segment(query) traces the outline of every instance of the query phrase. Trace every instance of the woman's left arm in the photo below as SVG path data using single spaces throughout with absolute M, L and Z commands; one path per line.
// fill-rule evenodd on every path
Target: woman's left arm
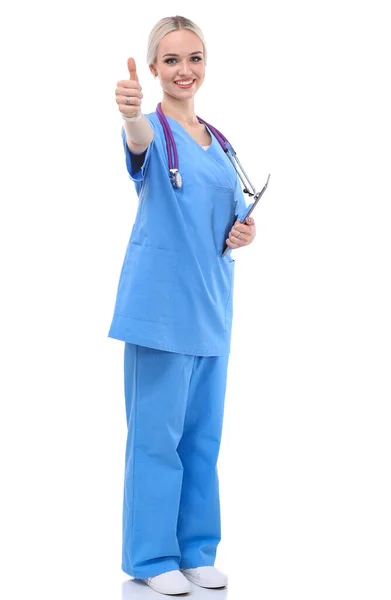
M 254 220 L 252 217 L 248 217 L 244 223 L 237 220 L 233 226 L 226 241 L 227 246 L 234 249 L 249 245 L 255 238 L 256 234 L 256 229 Z

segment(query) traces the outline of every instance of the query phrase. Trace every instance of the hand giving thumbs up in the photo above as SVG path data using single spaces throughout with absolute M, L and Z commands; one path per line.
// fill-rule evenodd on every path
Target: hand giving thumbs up
M 130 77 L 128 80 L 122 80 L 117 83 L 116 94 L 116 100 L 120 113 L 124 116 L 130 118 L 137 117 L 141 112 L 141 100 L 143 97 L 137 74 L 136 66 L 134 58 L 129 58 L 127 63 Z

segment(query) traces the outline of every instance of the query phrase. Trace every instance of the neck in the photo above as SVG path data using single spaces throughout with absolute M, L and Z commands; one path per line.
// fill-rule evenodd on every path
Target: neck
M 187 100 L 179 100 L 164 93 L 162 102 L 161 103 L 161 107 L 164 114 L 176 120 L 180 123 L 187 125 L 191 125 L 198 124 L 198 121 L 194 111 L 194 97 Z

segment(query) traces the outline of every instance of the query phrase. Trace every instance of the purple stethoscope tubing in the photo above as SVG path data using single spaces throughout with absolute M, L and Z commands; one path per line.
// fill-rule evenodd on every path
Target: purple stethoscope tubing
M 224 135 L 204 120 L 197 116 L 198 121 L 204 124 L 213 134 L 230 160 L 236 172 L 244 186 L 243 192 L 254 198 L 254 202 L 247 207 L 246 215 L 241 217 L 243 223 L 247 218 L 251 214 L 267 187 L 270 177 L 269 173 L 266 183 L 260 192 L 256 192 L 254 187 L 250 181 L 237 157 L 236 153 L 232 146 Z M 163 129 L 166 145 L 168 158 L 169 172 L 169 177 L 174 188 L 182 188 L 182 179 L 179 170 L 178 154 L 174 137 L 166 117 L 163 113 L 160 102 L 156 109 L 157 114 Z M 230 249 L 225 242 L 223 247 L 222 256 L 226 255 Z M 239 215 L 235 215 L 232 225 L 233 227 Z M 245 177 L 247 181 L 243 179 L 242 172 Z
M 167 146 L 170 142 L 174 152 L 174 162 L 169 163 L 170 168 L 178 168 L 178 158 L 177 154 L 175 141 L 170 127 L 161 107 L 161 102 L 157 106 L 156 111 L 165 133 L 167 134 L 166 142 Z M 229 142 L 225 136 L 215 128 L 199 117 L 197 116 L 198 121 L 206 125 L 210 129 L 217 139 L 225 152 L 228 152 L 228 146 Z M 231 144 L 230 145 L 234 153 L 235 153 Z
M 179 166 L 178 155 L 175 140 L 166 117 L 163 112 L 159 102 L 156 109 L 157 115 L 163 128 L 167 150 L 170 178 L 174 187 L 182 187 L 182 180 L 179 171 Z M 244 192 L 252 196 L 256 194 L 255 189 L 249 179 L 237 157 L 236 153 L 233 147 L 223 134 L 204 120 L 197 116 L 198 121 L 207 126 L 215 137 L 230 160 L 241 181 L 245 187 Z M 247 181 L 243 180 L 242 173 L 243 173 Z M 240 168 L 241 172 L 237 169 L 237 164 Z

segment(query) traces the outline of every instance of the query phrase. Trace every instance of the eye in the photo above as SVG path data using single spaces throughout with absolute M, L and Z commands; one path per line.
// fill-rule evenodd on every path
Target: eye
M 172 58 L 167 58 L 164 62 L 167 64 L 175 64 L 176 60 L 176 58 Z M 198 62 L 202 61 L 202 57 L 200 56 L 195 56 L 191 57 L 191 59 L 192 62 Z

